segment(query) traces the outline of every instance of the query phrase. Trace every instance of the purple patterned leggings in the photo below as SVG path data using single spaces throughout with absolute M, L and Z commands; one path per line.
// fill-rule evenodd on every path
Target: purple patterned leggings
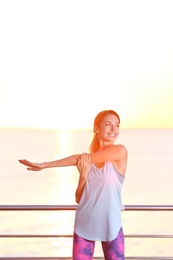
M 102 241 L 102 247 L 105 259 L 106 260 L 124 260 L 124 236 L 122 228 L 121 228 L 119 232 L 117 237 L 112 241 Z M 94 252 L 95 245 L 95 241 L 87 240 L 83 238 L 82 238 L 75 233 L 74 232 L 73 243 L 73 260 L 92 260 Z

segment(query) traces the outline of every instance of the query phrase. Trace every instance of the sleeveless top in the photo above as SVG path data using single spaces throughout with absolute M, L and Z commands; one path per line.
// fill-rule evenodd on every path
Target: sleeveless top
M 82 196 L 76 210 L 75 217 L 74 228 L 74 232 L 81 237 L 89 240 L 98 241 L 110 241 L 114 240 L 117 236 L 119 231 L 122 226 L 121 216 L 120 212 L 122 207 L 121 202 L 121 190 L 124 179 L 124 176 L 119 173 L 115 168 L 112 162 L 107 161 L 102 168 L 98 168 L 93 164 L 91 164 L 87 179 Z

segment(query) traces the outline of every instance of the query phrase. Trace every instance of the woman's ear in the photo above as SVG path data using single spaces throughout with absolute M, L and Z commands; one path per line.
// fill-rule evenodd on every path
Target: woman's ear
M 94 133 L 96 133 L 97 135 L 98 131 L 98 128 L 95 124 L 94 129 Z

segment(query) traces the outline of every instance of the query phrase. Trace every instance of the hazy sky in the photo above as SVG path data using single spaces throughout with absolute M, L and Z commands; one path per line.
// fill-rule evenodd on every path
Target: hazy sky
M 173 127 L 173 39 L 172 35 L 173 27 L 173 1 L 146 0 L 126 1 L 80 1 L 23 0 L 0 0 L 0 127 L 35 127 L 58 128 L 75 128 L 92 127 L 94 117 L 100 110 L 113 109 L 119 113 L 121 118 L 121 128 L 138 128 L 145 127 L 149 128 L 168 127 Z

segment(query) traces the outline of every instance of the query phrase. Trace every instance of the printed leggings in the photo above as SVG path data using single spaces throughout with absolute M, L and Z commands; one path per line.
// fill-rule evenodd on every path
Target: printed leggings
M 121 228 L 119 232 L 117 237 L 112 241 L 102 241 L 102 247 L 105 259 L 106 260 L 124 260 L 124 236 L 122 228 Z M 92 260 L 94 252 L 95 245 L 95 241 L 87 240 L 79 236 L 75 233 L 74 232 L 73 241 L 73 260 Z

